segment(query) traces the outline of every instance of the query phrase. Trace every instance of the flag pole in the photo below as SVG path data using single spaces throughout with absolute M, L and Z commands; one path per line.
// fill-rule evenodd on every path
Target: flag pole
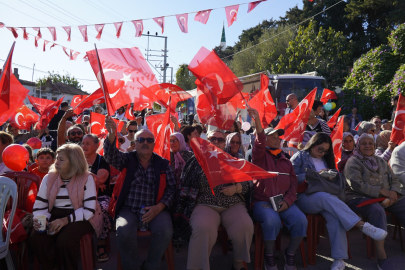
M 239 92 L 245 102 L 247 107 L 250 109 L 252 108 L 249 106 L 247 101 L 243 95 L 242 92 Z M 253 116 L 252 118 L 255 120 L 255 119 Z

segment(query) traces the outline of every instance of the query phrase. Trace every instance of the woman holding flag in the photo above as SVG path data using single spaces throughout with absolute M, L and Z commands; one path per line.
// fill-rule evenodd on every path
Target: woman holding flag
M 242 261 L 250 263 L 250 247 L 254 230 L 252 221 L 245 205 L 243 195 L 249 192 L 250 186 L 250 182 L 243 182 L 235 184 L 219 185 L 214 187 L 212 191 L 206 176 L 196 157 L 192 157 L 184 167 L 180 183 L 180 195 L 175 216 L 183 216 L 188 220 L 192 230 L 192 234 L 190 238 L 188 256 L 187 269 L 194 269 L 210 270 L 209 256 L 218 236 L 218 227 L 222 224 L 233 244 L 234 261 L 232 269 L 239 270 L 245 269 Z M 208 133 L 207 137 L 210 142 L 221 150 L 225 150 L 225 136 L 222 130 L 214 130 Z M 214 157 L 220 153 L 216 151 L 211 151 Z

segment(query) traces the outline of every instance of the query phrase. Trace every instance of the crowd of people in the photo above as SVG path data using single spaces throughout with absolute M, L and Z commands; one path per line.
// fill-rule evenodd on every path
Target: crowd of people
M 229 131 L 199 124 L 197 116 L 189 117 L 181 107 L 177 117 L 171 117 L 175 127 L 170 136 L 170 161 L 154 153 L 155 137 L 145 124 L 145 116 L 152 114 L 152 109 L 134 113 L 136 119 L 128 121 L 125 117 L 125 108 L 120 108 L 114 117 L 106 117 L 105 126 L 108 133 L 104 139 L 90 132 L 91 120 L 86 114 L 78 124 L 74 114 L 65 101 L 46 130 L 34 130 L 24 133 L 9 125 L 0 134 L 0 175 L 11 171 L 1 160 L 3 149 L 13 143 L 24 144 L 29 138 L 37 137 L 44 142 L 51 142 L 51 148 L 42 148 L 32 154 L 32 163 L 27 169 L 42 179 L 33 208 L 34 226 L 28 242 L 43 269 L 78 269 L 80 238 L 91 231 L 97 236 L 97 259 L 102 262 L 108 260 L 106 240 L 111 230 L 116 230 L 117 245 L 123 269 L 134 269 L 138 259 L 137 232 L 140 226 L 147 226 L 153 236 L 146 260 L 142 262 L 140 269 L 152 270 L 159 269 L 161 259 L 171 241 L 188 242 L 187 270 L 210 270 L 210 254 L 218 236 L 218 227 L 222 225 L 232 243 L 234 260 L 230 269 L 245 270 L 244 262 L 250 263 L 250 249 L 254 232 L 254 222 L 260 223 L 263 233 L 265 270 L 276 270 L 275 241 L 283 226 L 289 230 L 290 240 L 284 255 L 284 270 L 296 270 L 295 256 L 297 248 L 307 235 L 307 214 L 320 214 L 325 218 L 331 246 L 332 270 L 344 270 L 348 252 L 346 232 L 355 227 L 374 240 L 377 249 L 378 269 L 386 269 L 387 255 L 384 248 L 384 240 L 387 235 L 387 212 L 392 213 L 405 225 L 405 204 L 402 190 L 405 183 L 405 144 L 397 145 L 390 140 L 392 120 L 376 116 L 365 122 L 355 108 L 344 119 L 341 161 L 336 166 L 331 131 L 326 123 L 328 119 L 321 101 L 315 101 L 308 122 L 303 140 L 293 157 L 283 151 L 283 129 L 275 129 L 276 125 L 262 126 L 257 109 L 247 109 L 253 123 L 250 131 L 243 131 L 237 120 Z M 265 170 L 282 173 L 275 177 L 211 187 L 206 174 L 193 152 L 191 141 L 196 137 L 205 138 L 216 147 L 238 159 L 245 159 Z M 340 190 L 316 190 L 315 181 L 341 181 Z M 291 113 L 299 103 L 297 95 L 293 94 L 286 97 L 287 105 L 286 114 Z M 40 232 L 39 216 L 47 216 L 47 232 Z M 251 142 L 247 150 L 242 146 L 242 134 L 250 135 Z M 113 118 L 126 122 L 120 131 Z M 382 198 L 381 202 L 366 203 L 369 199 Z M 99 105 L 93 109 L 97 113 L 105 112 Z M 282 198 L 274 203 L 275 197 Z

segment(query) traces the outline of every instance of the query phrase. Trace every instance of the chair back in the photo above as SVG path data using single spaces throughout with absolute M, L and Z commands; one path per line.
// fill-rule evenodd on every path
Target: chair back
M 36 191 L 31 191 L 32 192 L 37 192 L 35 193 L 36 195 L 38 191 L 41 183 L 41 178 L 37 175 L 32 173 L 24 172 L 12 172 L 2 175 L 12 180 L 16 183 L 18 192 L 20 194 L 19 199 L 17 204 L 17 208 L 21 209 L 26 211 L 28 199 L 31 198 L 29 193 L 32 182 L 36 184 Z
M 5 258 L 8 253 L 9 244 L 11 231 L 12 231 L 12 223 L 17 206 L 18 199 L 17 186 L 15 182 L 7 177 L 1 176 L 0 179 L 0 218 L 2 223 L 4 216 L 8 203 L 10 197 L 12 197 L 12 203 L 11 212 L 9 216 L 9 220 L 8 224 L 7 233 L 4 240 L 2 230 L 0 233 L 0 259 Z M 3 228 L 3 225 L 0 227 Z
M 290 147 L 283 147 L 282 150 L 286 153 L 290 155 L 291 157 L 300 150 L 296 149 L 298 148 Z

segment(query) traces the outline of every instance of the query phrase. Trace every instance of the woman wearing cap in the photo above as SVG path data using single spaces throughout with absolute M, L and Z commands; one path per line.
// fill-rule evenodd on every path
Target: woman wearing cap
M 181 216 L 185 219 L 178 218 L 176 223 L 175 230 L 190 231 L 182 220 L 189 221 L 192 234 L 190 238 L 188 254 L 187 269 L 197 270 L 195 269 L 210 270 L 210 254 L 217 238 L 219 225 L 222 224 L 233 244 L 233 252 L 234 256 L 233 269 L 238 270 L 245 269 L 242 262 L 250 262 L 250 246 L 252 241 L 253 231 L 253 223 L 247 211 L 243 195 L 248 193 L 250 189 L 250 182 L 248 181 L 235 184 L 218 185 L 212 190 L 208 182 L 207 178 L 196 157 L 191 157 L 183 169 L 180 184 L 180 195 L 176 210 L 175 216 Z M 222 150 L 225 150 L 225 136 L 222 130 L 213 130 L 208 133 L 207 138 L 214 145 Z
M 226 140 L 225 151 L 234 157 L 235 157 L 239 159 L 244 159 L 245 157 L 242 144 L 242 138 L 240 133 L 238 132 L 234 132 L 228 135 L 227 134 Z
M 318 192 L 307 195 L 306 193 L 299 193 L 296 203 L 299 208 L 306 214 L 320 214 L 326 219 L 331 247 L 331 256 L 334 260 L 331 269 L 338 270 L 346 268 L 343 260 L 348 258 L 348 253 L 346 232 L 355 226 L 367 235 L 374 239 L 383 240 L 386 235 L 386 231 L 377 228 L 368 223 L 364 223 L 345 203 L 336 196 L 326 192 Z M 326 133 L 316 133 L 310 140 L 303 150 L 295 154 L 291 159 L 299 184 L 305 182 L 306 172 L 308 169 L 319 173 L 325 170 L 335 169 L 335 162 L 331 138 Z
M 284 130 L 280 129 L 276 130 L 271 127 L 263 129 L 258 112 L 254 109 L 248 109 L 250 116 L 255 119 L 257 135 L 253 146 L 252 155 L 252 162 L 264 170 L 285 173 L 289 175 L 279 175 L 273 178 L 256 180 L 253 181 L 254 187 L 254 195 L 253 218 L 261 224 L 265 246 L 265 260 L 264 258 L 265 269 L 273 270 L 277 269 L 275 260 L 274 245 L 276 239 L 282 227 L 282 223 L 287 227 L 291 234 L 291 239 L 289 245 L 284 254 L 285 258 L 284 270 L 295 270 L 295 253 L 302 240 L 306 236 L 307 226 L 307 221 L 306 217 L 294 203 L 296 199 L 296 194 L 298 182 L 292 164 L 284 155 L 280 147 L 281 139 L 278 137 L 284 135 Z M 270 198 L 278 195 L 283 194 L 283 199 L 280 203 L 278 212 L 274 211 L 271 203 Z
M 368 134 L 362 134 L 359 139 L 353 155 L 346 164 L 344 172 L 350 189 L 346 195 L 346 202 L 354 212 L 369 220 L 369 222 L 381 230 L 387 230 L 387 224 L 386 211 L 393 213 L 400 220 L 401 224 L 405 224 L 405 200 L 403 200 L 400 188 L 400 180 L 393 172 L 389 165 L 381 158 L 375 155 L 375 147 L 373 135 Z M 378 262 L 378 269 L 392 269 L 384 266 L 387 256 L 384 249 L 384 239 L 375 240 Z M 359 203 L 372 199 L 382 197 L 388 198 L 381 203 L 371 203 L 361 207 L 357 207 Z
M 383 159 L 387 162 L 389 162 L 393 151 L 395 149 L 396 145 L 394 142 L 390 141 L 391 133 L 391 131 L 385 130 L 380 132 L 376 138 L 376 144 L 375 155 Z
M 355 147 L 354 136 L 349 132 L 344 132 L 343 134 L 343 138 L 342 151 L 341 160 L 346 160 L 348 159 L 353 155 L 353 151 Z

